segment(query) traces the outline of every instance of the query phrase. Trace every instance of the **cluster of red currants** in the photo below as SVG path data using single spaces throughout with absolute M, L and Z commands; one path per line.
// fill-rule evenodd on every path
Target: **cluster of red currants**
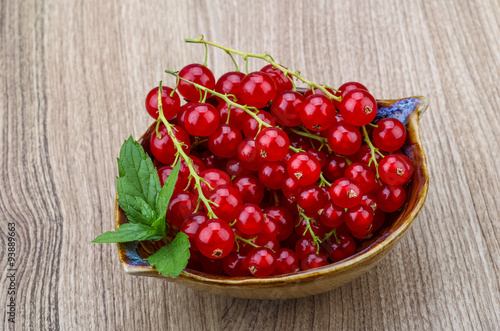
M 191 64 L 179 71 L 176 90 L 162 86 L 161 100 L 163 116 L 173 128 L 171 136 L 163 123 L 150 138 L 150 150 L 155 159 L 162 184 L 170 174 L 180 146 L 184 152 L 173 196 L 167 210 L 167 220 L 189 236 L 191 255 L 188 268 L 218 275 L 261 277 L 286 274 L 317 267 L 342 260 L 355 254 L 359 241 L 370 236 L 384 224 L 386 213 L 396 212 L 406 202 L 405 186 L 412 176 L 413 164 L 400 150 L 406 140 L 406 128 L 398 119 L 386 118 L 372 124 L 377 113 L 377 102 L 364 85 L 353 82 L 344 84 L 339 89 L 313 88 L 302 93 L 296 91 L 291 80 L 279 69 L 270 64 L 253 73 L 227 72 L 216 81 L 212 72 L 205 65 Z M 146 98 L 146 109 L 155 120 L 159 117 L 158 96 L 159 88 L 153 88 Z M 187 101 L 182 107 L 179 92 Z M 194 177 L 199 179 L 197 186 Z

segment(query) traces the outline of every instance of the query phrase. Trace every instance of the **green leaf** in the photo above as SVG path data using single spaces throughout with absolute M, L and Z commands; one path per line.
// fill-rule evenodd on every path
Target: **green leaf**
M 117 181 L 117 188 L 120 205 L 127 215 L 127 210 L 132 209 L 136 211 L 142 210 L 137 203 L 132 202 L 131 198 L 121 199 L 123 195 L 144 200 L 154 211 L 156 207 L 156 201 L 161 188 L 159 177 L 150 157 L 145 153 L 141 145 L 130 136 L 124 143 L 120 151 L 120 156 L 118 159 L 119 177 Z M 129 207 L 122 204 L 130 204 L 130 208 Z
M 159 218 L 154 222 L 152 223 L 152 227 L 156 229 L 157 230 L 157 234 L 161 236 L 166 237 L 166 222 L 164 216 L 163 218 Z
M 184 270 L 187 265 L 189 257 L 189 248 L 190 246 L 188 236 L 180 231 L 171 243 L 165 246 L 147 258 L 146 260 L 161 273 L 166 276 L 177 277 Z
M 141 213 L 145 218 L 147 221 L 147 225 L 152 225 L 156 220 L 156 214 L 152 207 L 146 203 L 143 199 L 137 197 L 136 199 L 139 204 L 141 209 Z
M 147 240 L 152 237 L 156 236 L 157 230 L 150 226 L 142 224 L 134 223 L 125 223 L 120 226 L 116 231 L 112 231 L 106 232 L 100 235 L 91 242 L 96 243 L 114 243 L 123 242 L 138 241 Z
M 181 162 L 179 160 L 172 170 L 171 174 L 169 175 L 162 188 L 159 194 L 158 199 L 156 206 L 156 212 L 159 218 L 165 219 L 167 208 L 173 193 L 177 180 Z

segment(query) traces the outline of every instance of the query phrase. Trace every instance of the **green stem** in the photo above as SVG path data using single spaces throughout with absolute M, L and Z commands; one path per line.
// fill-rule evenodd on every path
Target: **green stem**
M 330 232 L 326 233 L 323 239 L 323 241 L 327 240 L 329 237 L 333 235 L 335 238 L 337 243 L 340 244 L 340 240 L 338 239 L 336 231 L 336 228 L 333 228 Z
M 174 126 L 168 122 L 164 115 L 162 107 L 161 96 L 162 87 L 162 83 L 160 80 L 158 98 L 159 115 L 158 120 L 162 122 L 165 126 L 170 137 L 177 151 L 177 155 L 178 155 L 184 160 L 188 167 L 191 176 L 195 181 L 195 186 L 197 189 L 199 197 L 197 198 L 204 203 L 207 213 L 208 218 L 217 218 L 210 205 L 212 202 L 205 197 L 201 188 L 201 183 L 202 179 L 197 173 L 192 160 L 184 151 L 183 147 L 183 143 L 179 142 L 173 132 Z
M 310 222 L 315 220 L 309 217 L 299 210 L 299 217 L 300 217 L 306 220 L 306 228 L 303 234 L 304 236 L 305 234 L 308 230 L 313 240 L 314 245 L 318 246 L 317 247 L 317 252 L 315 253 L 319 253 L 320 245 L 320 244 L 322 241 L 314 232 L 312 229 L 311 224 Z
M 203 65 L 204 66 L 206 67 L 207 66 L 208 56 L 208 47 L 209 46 L 205 45 L 205 57 Z
M 321 181 L 319 185 L 320 187 L 326 185 L 329 187 L 330 187 L 333 185 L 327 181 L 324 177 L 322 171 L 320 174 L 320 179 Z
M 235 72 L 236 70 L 236 72 L 240 72 L 239 66 L 238 65 L 234 58 L 230 52 L 226 51 L 226 52 L 231 58 L 236 68 Z
M 371 151 L 371 156 L 370 160 L 368 164 L 370 167 L 371 162 L 374 162 L 376 170 L 376 177 L 377 179 L 380 178 L 378 170 L 378 163 L 376 159 L 376 152 L 379 150 L 373 144 L 370 139 L 367 131 L 366 126 L 362 126 L 362 129 L 365 141 L 369 147 Z
M 312 134 L 312 133 L 305 132 L 295 129 L 290 129 L 290 131 L 299 135 L 320 141 L 322 143 L 327 143 L 327 138 L 326 138 Z
M 256 248 L 261 247 L 252 242 L 252 240 L 254 240 L 258 237 L 255 237 L 251 239 L 246 239 L 241 237 L 236 234 L 234 234 L 235 236 L 235 241 L 237 245 L 237 251 L 239 251 L 239 246 L 238 241 L 241 241 L 246 243 Z
M 273 67 L 277 68 L 283 72 L 286 76 L 290 75 L 295 77 L 304 83 L 310 86 L 312 89 L 317 88 L 324 92 L 330 99 L 334 99 L 340 102 L 342 98 L 331 93 L 326 89 L 327 85 L 319 85 L 312 82 L 301 76 L 299 72 L 290 70 L 282 66 L 275 62 L 273 58 L 268 54 L 262 54 L 248 53 L 229 48 L 209 41 L 204 40 L 203 35 L 198 39 L 185 39 L 185 42 L 192 43 L 201 43 L 206 45 L 210 45 L 224 50 L 231 53 L 237 54 L 242 56 L 248 64 L 248 57 L 257 58 L 261 59 L 273 65 Z

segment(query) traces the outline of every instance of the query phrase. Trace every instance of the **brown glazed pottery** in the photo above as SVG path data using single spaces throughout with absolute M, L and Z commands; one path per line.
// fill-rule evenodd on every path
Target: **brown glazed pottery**
M 377 117 L 395 117 L 407 124 L 408 130 L 407 139 L 403 152 L 412 160 L 415 167 L 413 178 L 407 189 L 409 200 L 398 212 L 391 214 L 382 228 L 376 232 L 371 240 L 366 240 L 358 250 L 356 254 L 345 260 L 322 267 L 306 271 L 301 271 L 293 274 L 263 278 L 248 277 L 240 278 L 209 275 L 193 271 L 185 271 L 179 276 L 175 278 L 167 277 L 160 274 L 143 259 L 155 251 L 155 242 L 118 243 L 119 257 L 125 272 L 131 275 L 154 277 L 206 292 L 243 298 L 260 299 L 284 299 L 302 297 L 317 294 L 331 290 L 355 279 L 366 272 L 374 266 L 389 252 L 408 230 L 425 202 L 429 181 L 426 157 L 421 143 L 419 127 L 419 119 L 428 106 L 428 100 L 424 97 L 412 97 L 403 99 L 378 101 L 379 109 Z M 116 203 L 115 212 L 116 228 L 127 221 L 126 216 Z M 138 140 L 149 153 L 148 143 L 150 135 L 154 130 L 155 124 Z

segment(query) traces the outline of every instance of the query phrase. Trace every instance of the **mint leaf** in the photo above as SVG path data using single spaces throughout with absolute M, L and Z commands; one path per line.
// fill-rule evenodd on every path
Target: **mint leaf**
M 156 235 L 157 230 L 150 226 L 142 224 L 134 223 L 125 223 L 120 226 L 116 231 L 112 231 L 106 232 L 100 235 L 91 242 L 96 243 L 113 243 L 122 242 L 139 241 L 146 240 Z
M 173 193 L 177 180 L 181 162 L 179 161 L 173 168 L 171 173 L 168 177 L 163 186 L 159 194 L 157 203 L 156 208 L 156 212 L 159 218 L 165 219 L 167 208 Z
M 147 221 L 148 226 L 150 224 L 152 225 L 156 220 L 156 214 L 155 212 L 150 205 L 147 204 L 143 199 L 136 197 L 136 199 L 140 206 L 142 215 L 144 216 Z
M 161 188 L 159 177 L 151 159 L 144 151 L 141 145 L 130 136 L 123 144 L 120 151 L 120 157 L 118 158 L 119 178 L 117 181 L 117 187 L 119 199 L 124 195 L 142 199 L 155 211 L 157 198 Z M 131 208 L 137 211 L 141 209 L 129 199 L 125 199 L 118 203 L 127 214 L 127 206 L 122 206 L 122 203 L 126 204 L 131 203 Z
M 154 222 L 152 223 L 152 227 L 156 229 L 159 236 L 160 234 L 162 237 L 166 237 L 166 221 L 164 217 L 163 218 L 159 218 Z
M 172 242 L 162 248 L 147 258 L 146 260 L 161 273 L 166 276 L 177 277 L 184 270 L 187 265 L 189 257 L 189 248 L 190 246 L 188 236 L 180 231 Z

